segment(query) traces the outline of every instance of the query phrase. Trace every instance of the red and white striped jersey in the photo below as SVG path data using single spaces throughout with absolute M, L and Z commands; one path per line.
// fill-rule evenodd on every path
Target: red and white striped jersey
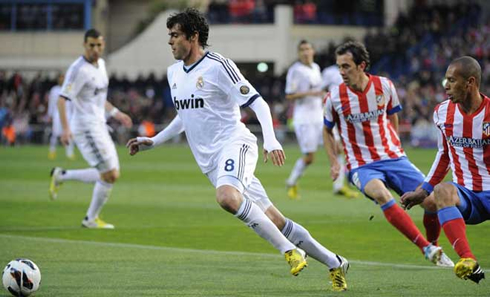
M 327 96 L 324 111 L 324 123 L 329 128 L 339 125 L 348 171 L 363 165 L 382 160 L 394 159 L 406 156 L 402 148 L 401 143 L 397 134 L 387 117 L 402 109 L 393 83 L 388 79 L 384 77 L 369 75 L 369 83 L 363 92 L 358 92 L 350 88 L 343 83 L 333 88 Z
M 483 102 L 477 111 L 470 115 L 465 114 L 458 104 L 452 103 L 449 99 L 441 103 L 436 107 L 433 117 L 435 125 L 439 128 L 441 132 L 438 138 L 438 151 L 434 162 L 424 184 L 424 189 L 429 190 L 442 181 L 451 167 L 454 182 L 476 192 L 485 191 L 490 191 L 490 99 L 486 96 L 482 94 Z M 431 185 L 427 188 L 425 183 Z

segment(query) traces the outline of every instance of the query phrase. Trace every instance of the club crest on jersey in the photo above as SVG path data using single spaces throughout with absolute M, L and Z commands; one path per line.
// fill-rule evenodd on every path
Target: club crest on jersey
M 203 88 L 204 84 L 204 81 L 202 76 L 201 76 L 199 77 L 198 78 L 196 84 L 196 88 L 200 89 Z
M 385 104 L 385 102 L 384 95 L 382 94 L 378 95 L 376 95 L 376 101 L 378 106 L 381 106 Z
M 483 134 L 487 135 L 485 136 L 490 136 L 490 122 L 483 122 L 482 128 L 483 132 Z
M 245 95 L 249 93 L 250 89 L 248 86 L 243 85 L 243 86 L 240 87 L 240 93 L 243 95 Z
M 172 89 L 177 89 L 176 83 L 174 83 L 172 87 Z

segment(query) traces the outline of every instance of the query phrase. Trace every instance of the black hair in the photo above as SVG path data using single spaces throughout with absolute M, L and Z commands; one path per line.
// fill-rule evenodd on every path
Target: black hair
M 298 43 L 298 47 L 297 48 L 299 52 L 301 46 L 305 44 L 309 44 L 311 45 L 309 41 L 308 43 L 308 41 L 304 39 L 302 40 Z
M 459 69 L 458 74 L 460 74 L 463 78 L 467 80 L 471 77 L 475 77 L 477 84 L 477 86 L 480 86 L 481 82 L 481 67 L 477 61 L 477 60 L 469 56 L 463 56 L 453 60 L 450 64 L 451 65 L 456 64 L 460 64 L 461 66 Z
M 176 25 L 180 25 L 180 29 L 186 36 L 188 40 L 196 33 L 200 34 L 199 35 L 199 43 L 204 49 L 208 46 L 207 42 L 209 34 L 209 26 L 204 16 L 197 9 L 193 8 L 189 8 L 185 10 L 185 11 L 171 15 L 167 20 L 167 28 L 170 29 Z
M 336 56 L 343 55 L 347 53 L 348 52 L 352 54 L 354 63 L 359 66 L 362 62 L 366 62 L 366 70 L 369 68 L 370 64 L 370 57 L 368 52 L 366 48 L 362 43 L 355 41 L 349 41 L 337 47 L 337 48 L 335 52 Z
M 84 37 L 84 42 L 87 42 L 87 39 L 90 38 L 98 38 L 103 35 L 97 30 L 92 28 L 86 31 Z

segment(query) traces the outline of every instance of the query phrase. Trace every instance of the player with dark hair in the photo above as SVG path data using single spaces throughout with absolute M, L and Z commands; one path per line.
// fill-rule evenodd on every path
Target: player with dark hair
M 440 131 L 438 142 L 438 151 L 431 169 L 421 188 L 413 192 L 405 193 L 401 199 L 402 203 L 407 209 L 424 202 L 433 190 L 438 211 L 439 220 L 450 243 L 460 258 L 454 268 L 454 272 L 459 278 L 472 280 L 477 283 L 484 278 L 484 272 L 479 265 L 476 258 L 470 248 L 466 234 L 466 224 L 478 224 L 490 219 L 490 98 L 480 92 L 481 74 L 481 67 L 473 57 L 465 56 L 456 59 L 451 62 L 446 72 L 445 79 L 445 89 L 449 99 L 436 106 L 433 116 L 434 122 Z M 451 167 L 453 182 L 442 182 Z
M 427 259 L 440 266 L 453 266 L 452 261 L 443 253 L 442 248 L 436 245 L 440 232 L 440 226 L 437 218 L 436 207 L 433 199 L 427 199 L 422 205 L 426 211 L 424 215 L 424 223 L 429 241 L 425 239 L 410 217 L 396 202 L 388 188 L 392 189 L 400 195 L 406 192 L 415 190 L 424 181 L 424 176 L 406 157 L 397 134 L 398 126 L 397 112 L 402 109 L 393 83 L 387 78 L 368 74 L 366 70 L 370 64 L 369 54 L 362 43 L 349 41 L 336 49 L 336 59 L 343 81 L 339 86 L 332 88 L 326 100 L 324 120 L 325 126 L 324 136 L 331 167 L 331 175 L 334 180 L 338 177 L 340 167 L 337 160 L 336 142 L 332 130 L 337 124 L 346 154 L 346 160 L 350 180 L 361 192 L 379 204 L 387 220 L 412 242 L 418 246 Z
M 119 161 L 115 147 L 107 128 L 105 113 L 113 117 L 127 127 L 132 127 L 132 121 L 130 117 L 119 110 L 106 100 L 109 82 L 104 61 L 101 56 L 105 47 L 105 41 L 100 32 L 94 29 L 89 29 L 84 36 L 84 54 L 75 61 L 68 69 L 60 94 L 57 105 L 63 130 L 61 137 L 61 141 L 65 146 L 74 140 L 80 152 L 91 168 L 75 170 L 65 170 L 59 167 L 52 168 L 49 192 L 52 199 L 56 199 L 59 188 L 65 180 L 75 180 L 95 184 L 90 205 L 81 226 L 88 228 L 114 229 L 114 225 L 105 222 L 99 218 L 99 214 L 110 195 L 114 184 L 119 176 Z M 66 103 L 68 99 L 73 105 L 73 113 L 69 124 L 67 118 Z
M 345 274 L 349 265 L 346 259 L 331 252 L 315 240 L 305 228 L 293 221 L 284 217 L 272 203 L 259 180 L 255 177 L 254 173 L 258 157 L 257 139 L 240 120 L 240 107 L 250 107 L 256 114 L 261 126 L 264 139 L 264 162 L 271 158 L 274 165 L 280 166 L 284 164 L 285 156 L 281 145 L 275 137 L 269 106 L 256 90 L 242 75 L 234 62 L 216 53 L 203 50 L 207 43 L 208 25 L 202 15 L 195 9 L 188 9 L 183 12 L 170 16 L 167 22 L 170 46 L 174 57 L 178 62 L 168 67 L 167 75 L 172 97 L 177 113 L 173 121 L 162 131 L 152 138 L 138 137 L 130 140 L 127 145 L 132 156 L 140 151 L 154 148 L 184 131 L 192 152 L 201 170 L 205 174 L 216 189 L 216 198 L 219 205 L 244 223 L 283 254 L 291 268 L 290 273 L 297 276 L 307 265 L 304 252 L 329 267 L 333 291 L 342 291 L 347 289 Z

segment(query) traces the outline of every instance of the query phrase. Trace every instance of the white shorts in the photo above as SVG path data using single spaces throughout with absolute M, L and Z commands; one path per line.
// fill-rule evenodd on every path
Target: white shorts
M 303 154 L 317 152 L 318 146 L 323 144 L 323 123 L 317 123 L 313 124 L 309 123 L 307 124 L 295 124 L 294 126 L 296 135 L 300 149 Z
M 60 137 L 62 134 L 62 126 L 60 121 L 59 118 L 54 118 L 52 124 L 52 134 L 57 137 Z
M 94 167 L 101 173 L 107 172 L 114 169 L 119 169 L 119 162 L 115 146 L 105 125 L 97 128 L 83 131 L 75 132 L 73 136 L 76 144 L 84 159 L 88 162 L 90 166 Z
M 229 144 L 223 149 L 219 158 L 218 167 L 205 174 L 216 189 L 224 185 L 228 185 L 233 187 L 243 194 L 244 198 L 249 199 L 258 205 L 264 211 L 268 209 L 272 204 L 259 180 L 254 175 L 255 170 L 258 158 L 258 150 L 256 142 L 240 139 Z

